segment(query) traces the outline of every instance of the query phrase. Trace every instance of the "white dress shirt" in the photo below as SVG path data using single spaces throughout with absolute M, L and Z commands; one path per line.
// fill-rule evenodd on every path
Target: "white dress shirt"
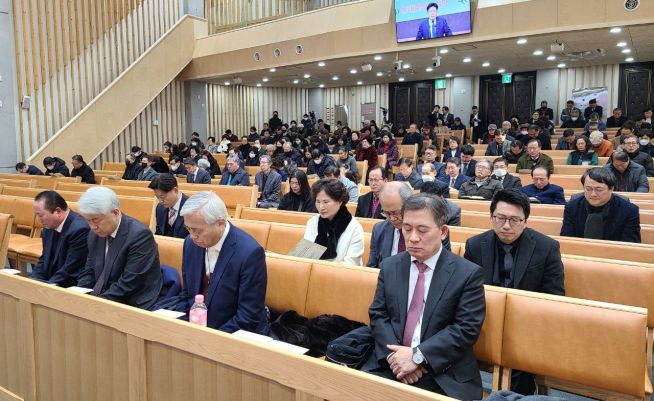
M 113 239 L 115 239 L 122 220 L 122 213 L 119 217 L 118 224 L 116 227 L 116 229 L 111 233 L 110 237 Z M 109 247 L 109 241 L 106 241 L 105 250 L 105 258 L 107 254 Z
M 443 248 L 441 246 L 436 254 L 424 261 L 424 262 L 428 267 L 424 274 L 424 288 L 424 296 L 422 308 L 420 315 L 420 318 L 415 328 L 411 342 L 411 347 L 414 348 L 420 344 L 421 329 L 425 304 L 428 296 L 429 296 L 429 290 L 435 267 L 441 254 Z M 418 278 L 419 271 L 415 263 L 417 259 L 411 256 L 411 261 L 409 281 L 409 287 L 407 307 L 407 313 L 410 306 L 413 295 Z
M 66 221 L 68 216 L 69 216 L 70 211 L 67 211 L 65 217 L 57 228 L 55 228 L 55 231 L 59 233 L 61 233 L 63 229 L 63 227 Z
M 179 215 L 180 210 L 181 206 L 182 194 L 180 191 L 178 199 L 174 206 L 171 208 L 175 211 L 174 215 L 172 219 L 168 219 L 170 227 L 171 226 L 172 227 L 176 220 Z M 169 216 L 170 214 L 170 209 L 169 211 Z
M 396 255 L 398 252 L 399 243 L 400 235 L 400 230 L 395 228 L 394 229 L 393 240 L 392 247 L 391 256 Z
M 221 249 L 230 229 L 230 224 L 227 220 L 225 223 L 225 228 L 222 236 L 218 242 L 214 245 L 206 249 L 205 254 L 205 266 L 206 274 L 208 275 L 212 274 L 215 268 Z

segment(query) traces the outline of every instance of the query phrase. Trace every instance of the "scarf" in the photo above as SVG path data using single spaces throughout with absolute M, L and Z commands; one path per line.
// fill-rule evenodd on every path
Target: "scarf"
M 337 255 L 336 251 L 339 239 L 349 224 L 352 219 L 352 216 L 347 209 L 344 202 L 334 217 L 330 220 L 320 217 L 318 223 L 318 234 L 314 243 L 327 247 L 320 259 L 323 260 L 334 259 Z
M 584 231 L 584 238 L 593 239 L 603 239 L 605 223 L 609 216 L 611 201 L 601 207 L 592 207 L 586 202 L 587 217 L 585 222 Z
M 581 165 L 583 161 L 587 161 L 591 163 L 594 152 L 584 152 L 576 151 L 576 150 L 572 152 L 571 161 L 572 165 Z

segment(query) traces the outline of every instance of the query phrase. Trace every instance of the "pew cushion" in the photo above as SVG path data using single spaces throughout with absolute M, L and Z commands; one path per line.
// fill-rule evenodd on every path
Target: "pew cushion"
M 267 273 L 266 305 L 272 310 L 281 313 L 292 310 L 302 314 L 306 307 L 306 302 L 310 273 L 311 275 L 311 263 L 308 261 L 293 260 L 271 257 L 266 257 Z

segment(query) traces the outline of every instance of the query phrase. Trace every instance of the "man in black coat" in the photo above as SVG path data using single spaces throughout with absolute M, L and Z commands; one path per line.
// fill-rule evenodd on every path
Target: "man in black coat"
M 516 188 L 518 189 L 522 187 L 522 185 L 520 177 L 514 176 L 508 173 L 509 164 L 507 160 L 503 157 L 499 157 L 493 160 L 493 172 L 492 176 L 496 179 L 501 181 L 504 189 Z
M 470 238 L 466 241 L 464 258 L 482 267 L 484 272 L 485 284 L 564 296 L 564 277 L 563 266 L 558 242 L 532 229 L 527 227 L 530 210 L 530 201 L 519 189 L 500 190 L 494 197 L 490 206 L 490 216 L 493 229 Z M 512 391 L 525 395 L 534 394 L 536 388 L 533 375 L 515 370 L 512 375 Z
M 154 194 L 159 203 L 156 208 L 155 212 L 156 220 L 156 230 L 154 234 L 184 239 L 188 234 L 183 218 L 180 214 L 181 209 L 189 197 L 179 191 L 176 178 L 171 174 L 162 173 L 157 175 L 150 183 L 148 187 L 154 191 Z
M 43 162 L 46 169 L 45 175 L 51 176 L 57 174 L 61 174 L 62 176 L 69 177 L 70 173 L 68 168 L 65 163 L 61 158 L 57 157 L 46 157 Z
M 417 125 L 413 122 L 409 127 L 406 134 L 402 140 L 402 145 L 409 145 L 416 144 L 418 145 L 417 149 L 417 156 L 420 157 L 422 156 L 423 139 L 422 134 L 417 128 Z
M 584 118 L 586 121 L 590 121 L 591 114 L 593 113 L 597 113 L 600 120 L 602 118 L 603 114 L 603 110 L 602 106 L 597 105 L 597 103 L 596 99 L 591 99 L 589 102 L 589 106 L 585 108 L 584 113 Z
M 43 175 L 43 172 L 35 166 L 31 165 L 29 165 L 23 162 L 20 162 L 16 164 L 15 168 L 18 174 L 37 175 Z
M 92 169 L 87 165 L 81 155 L 74 155 L 72 158 L 72 164 L 73 168 L 71 173 L 71 177 L 75 177 L 80 176 L 82 183 L 92 184 L 96 184 L 94 173 Z

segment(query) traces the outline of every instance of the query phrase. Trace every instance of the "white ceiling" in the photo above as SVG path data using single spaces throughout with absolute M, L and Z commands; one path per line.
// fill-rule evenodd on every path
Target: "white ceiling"
M 596 65 L 624 63 L 627 57 L 633 57 L 635 62 L 654 61 L 654 43 L 651 39 L 654 25 L 642 25 L 631 27 L 623 27 L 620 33 L 611 33 L 607 28 L 527 37 L 527 43 L 520 45 L 515 42 L 517 38 L 447 47 L 448 54 L 441 54 L 441 66 L 428 73 L 425 68 L 432 66 L 432 60 L 438 47 L 438 40 L 434 40 L 434 47 L 426 49 L 399 52 L 399 58 L 412 67 L 401 73 L 396 72 L 393 67 L 396 53 L 381 54 L 382 60 L 375 61 L 372 54 L 363 56 L 326 61 L 326 65 L 322 68 L 316 63 L 279 67 L 272 73 L 268 69 L 248 72 L 235 76 L 218 76 L 208 81 L 222 85 L 227 81 L 233 82 L 233 78 L 241 78 L 243 85 L 254 86 L 258 83 L 268 87 L 296 87 L 315 88 L 322 84 L 326 87 L 355 86 L 359 81 L 363 84 L 375 84 L 397 82 L 402 77 L 409 81 L 443 78 L 448 74 L 455 76 L 462 76 L 496 74 L 501 67 L 508 72 L 515 72 L 554 68 L 560 63 L 565 63 L 566 68 Z M 572 58 L 556 54 L 556 60 L 548 61 L 547 56 L 551 55 L 550 45 L 557 41 L 565 43 L 565 54 L 587 51 L 593 52 L 595 56 L 580 58 Z M 364 73 L 360 67 L 368 63 L 372 65 L 372 70 Z M 535 50 L 544 51 L 540 57 L 532 55 Z M 622 49 L 631 49 L 631 54 L 622 54 Z M 626 42 L 626 47 L 618 47 L 617 42 Z M 465 57 L 472 59 L 469 63 L 462 62 Z M 604 55 L 598 54 L 597 49 L 603 49 Z M 485 62 L 491 63 L 487 68 L 481 65 Z M 349 72 L 353 69 L 357 70 L 356 75 Z M 304 78 L 304 74 L 309 74 L 311 78 Z M 263 77 L 268 78 L 268 82 L 263 82 Z M 335 75 L 339 80 L 332 80 Z M 382 76 L 376 76 L 381 72 Z

